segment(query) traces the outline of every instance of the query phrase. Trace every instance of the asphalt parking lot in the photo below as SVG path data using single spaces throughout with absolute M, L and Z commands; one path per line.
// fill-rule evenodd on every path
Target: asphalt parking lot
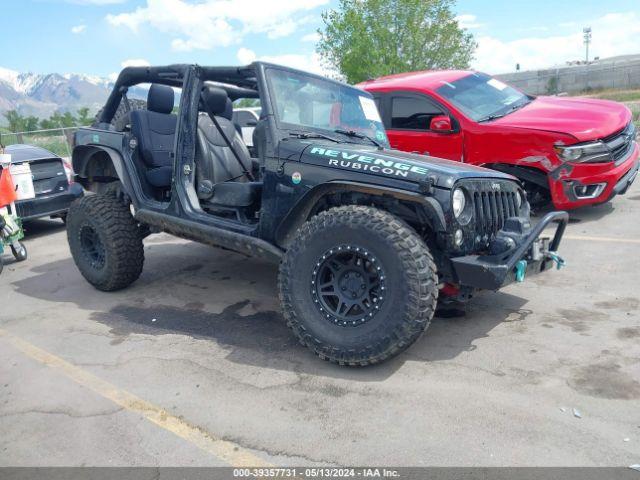
M 26 242 L 31 257 L 25 263 L 12 263 L 8 255 L 0 287 L 0 466 L 182 466 L 241 465 L 546 466 L 627 466 L 640 461 L 640 181 L 629 192 L 611 203 L 574 212 L 562 249 L 568 268 L 474 298 L 466 318 L 436 319 L 425 335 L 405 353 L 381 366 L 350 370 L 324 363 L 296 343 L 281 319 L 276 292 L 277 267 L 259 260 L 162 235 L 149 236 L 145 244 L 146 265 L 141 278 L 128 290 L 107 294 L 96 291 L 80 276 L 69 254 L 64 227 L 58 219 L 29 224 Z

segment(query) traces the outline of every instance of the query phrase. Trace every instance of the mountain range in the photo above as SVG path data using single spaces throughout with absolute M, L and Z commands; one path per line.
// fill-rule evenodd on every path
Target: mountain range
M 109 79 L 79 74 L 61 74 L 55 73 L 45 74 L 21 73 L 0 67 L 0 114 L 13 109 L 24 115 L 33 115 L 40 118 L 46 118 L 55 112 L 75 112 L 78 108 L 87 107 L 93 112 L 97 111 L 105 101 L 113 85 Z M 1 117 L 0 122 L 5 119 Z

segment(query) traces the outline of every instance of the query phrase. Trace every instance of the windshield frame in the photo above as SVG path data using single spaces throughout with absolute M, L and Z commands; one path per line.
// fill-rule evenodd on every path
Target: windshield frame
M 272 116 L 277 129 L 283 132 L 294 134 L 305 132 L 311 135 L 314 133 L 336 137 L 343 143 L 364 144 L 374 146 L 376 142 L 386 148 L 390 148 L 389 142 L 383 120 L 379 110 L 378 111 L 380 128 L 375 132 L 382 131 L 384 139 L 379 138 L 364 131 L 354 130 L 358 135 L 367 135 L 369 134 L 370 138 L 360 138 L 335 131 L 337 129 L 352 130 L 345 125 L 336 125 L 335 128 L 325 128 L 318 126 L 292 123 L 284 121 L 280 118 L 280 113 L 275 103 L 277 97 L 271 76 L 272 71 L 282 72 L 285 74 L 290 73 L 300 77 L 308 77 L 314 81 L 326 83 L 345 90 L 350 91 L 356 96 L 368 98 L 375 103 L 373 95 L 366 91 L 339 81 L 334 80 L 323 76 L 288 68 L 270 64 L 264 64 L 264 81 L 267 88 L 269 100 L 269 111 Z
M 473 122 L 482 123 L 500 118 L 524 107 L 534 101 L 536 97 L 529 95 L 510 85 L 490 75 L 480 72 L 474 72 L 467 75 L 445 83 L 435 89 L 435 93 L 444 101 L 451 105 L 463 115 Z M 495 80 L 503 84 L 508 88 L 522 95 L 513 102 L 499 107 L 494 111 L 481 114 L 475 113 L 468 107 L 445 93 L 445 89 L 449 84 L 454 85 L 458 82 L 471 78 L 469 77 L 477 77 L 485 79 L 485 83 L 491 80 Z

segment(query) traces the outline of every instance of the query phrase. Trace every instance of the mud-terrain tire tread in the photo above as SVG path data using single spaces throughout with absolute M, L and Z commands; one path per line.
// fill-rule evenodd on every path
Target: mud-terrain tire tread
M 98 194 L 86 196 L 73 202 L 69 208 L 67 223 L 67 236 L 74 261 L 82 274 L 96 288 L 103 291 L 113 291 L 125 288 L 138 279 L 143 269 L 144 257 L 144 248 L 138 225 L 132 216 L 129 208 L 113 195 L 105 195 Z M 73 231 L 77 224 L 82 223 L 84 219 L 88 219 L 96 231 L 100 233 L 102 241 L 106 251 L 105 265 L 106 273 L 102 280 L 93 280 L 85 275 L 84 268 L 92 268 L 86 266 L 84 257 L 73 237 L 73 235 L 79 235 L 79 231 Z
M 402 352 L 418 339 L 429 325 L 434 314 L 438 295 L 438 280 L 436 266 L 428 247 L 416 232 L 402 220 L 388 212 L 372 207 L 352 205 L 332 208 L 313 217 L 300 227 L 294 236 L 281 263 L 278 278 L 279 297 L 283 314 L 288 326 L 303 345 L 309 348 L 322 359 L 342 365 L 357 366 L 366 366 L 384 361 Z M 314 236 L 326 229 L 334 226 L 349 227 L 363 227 L 383 237 L 394 245 L 407 279 L 408 288 L 405 293 L 406 307 L 400 326 L 388 331 L 388 335 L 377 343 L 358 350 L 345 350 L 324 343 L 310 334 L 294 307 L 296 300 L 291 293 L 290 274 L 296 267 L 296 258 Z

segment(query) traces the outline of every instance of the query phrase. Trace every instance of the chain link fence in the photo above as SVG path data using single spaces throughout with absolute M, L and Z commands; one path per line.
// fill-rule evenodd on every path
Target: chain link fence
M 75 131 L 80 127 L 64 127 L 53 129 L 37 130 L 25 132 L 6 133 L 0 132 L 0 144 L 6 146 L 17 144 L 27 144 L 40 147 L 50 151 L 62 157 L 71 157 L 72 144 Z

